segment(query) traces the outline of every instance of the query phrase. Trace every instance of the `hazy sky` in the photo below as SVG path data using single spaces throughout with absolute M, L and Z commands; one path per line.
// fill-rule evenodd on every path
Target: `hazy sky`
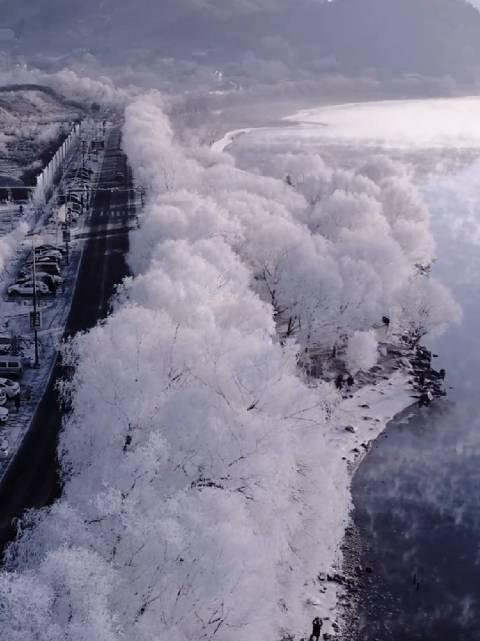
M 238 79 L 238 84 L 244 85 L 247 79 L 256 79 L 262 83 L 279 83 L 289 79 L 314 81 L 318 76 L 332 73 L 356 77 L 373 68 L 385 78 L 409 75 L 424 78 L 441 78 L 465 85 L 480 79 L 480 14 L 463 0 L 304 0 L 100 0 L 85 0 L 81 3 L 71 0 L 0 0 L 0 13 L 8 17 L 9 25 L 16 29 L 21 47 L 37 57 L 55 53 L 88 52 L 107 62 L 147 65 L 160 58 L 187 61 L 197 68 L 221 69 L 225 77 Z

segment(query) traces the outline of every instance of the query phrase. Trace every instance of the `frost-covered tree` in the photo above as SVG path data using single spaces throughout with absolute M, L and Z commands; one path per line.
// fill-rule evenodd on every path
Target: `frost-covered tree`
M 366 332 L 356 332 L 349 337 L 345 357 L 345 361 L 348 371 L 354 374 L 360 370 L 367 371 L 373 367 L 378 361 L 378 342 L 373 330 Z
M 418 341 L 428 334 L 434 335 L 442 332 L 449 324 L 461 322 L 462 313 L 461 309 L 448 289 L 434 278 L 419 274 L 407 282 L 398 295 L 397 303 L 399 307 L 398 318 L 400 326 L 407 330 L 412 339 Z
M 341 496 L 327 444 L 330 414 L 339 397 L 330 384 L 309 385 L 298 372 L 299 353 L 314 347 L 331 349 L 345 343 L 349 370 L 368 369 L 375 363 L 377 344 L 372 329 L 388 310 L 398 326 L 419 332 L 455 317 L 456 308 L 447 292 L 432 279 L 420 278 L 415 264 L 428 264 L 432 257 L 427 215 L 399 166 L 380 158 L 356 171 L 330 167 L 319 155 L 278 154 L 263 164 L 264 173 L 241 170 L 229 155 L 180 145 L 156 93 L 135 100 L 127 109 L 123 141 L 137 178 L 148 190 L 141 228 L 132 234 L 129 260 L 134 274 L 121 285 L 110 318 L 90 332 L 76 337 L 64 350 L 64 361 L 76 371 L 61 391 L 72 410 L 61 436 L 60 453 L 64 486 L 63 498 L 47 510 L 29 514 L 20 538 L 7 552 L 7 571 L 0 575 L 0 640 L 13 641 L 53 640 L 106 641 L 167 639 L 171 641 L 278 639 L 287 631 L 302 631 L 318 572 L 333 569 L 349 506 L 347 492 Z M 425 240 L 418 244 L 414 226 L 418 226 Z

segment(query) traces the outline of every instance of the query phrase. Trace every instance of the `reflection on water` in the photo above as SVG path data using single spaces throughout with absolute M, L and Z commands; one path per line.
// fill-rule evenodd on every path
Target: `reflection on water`
M 415 410 L 393 422 L 385 434 L 375 445 L 354 479 L 353 490 L 355 509 L 354 517 L 361 534 L 363 563 L 373 568 L 369 590 L 362 596 L 359 641 L 474 641 L 480 638 L 480 353 L 479 345 L 480 305 L 480 234 L 473 232 L 480 230 L 480 168 L 477 163 L 454 178 L 435 179 L 424 191 L 432 209 L 440 259 L 436 269 L 442 279 L 453 288 L 464 309 L 465 318 L 462 327 L 452 328 L 431 345 L 441 358 L 441 366 L 447 368 L 451 389 L 449 401 L 440 403 L 430 410 Z
M 407 424 L 395 422 L 372 450 L 367 462 L 361 467 L 354 481 L 355 520 L 360 529 L 363 546 L 363 564 L 373 567 L 372 585 L 362 606 L 362 633 L 359 639 L 403 640 L 470 640 L 480 638 L 480 568 L 479 564 L 480 502 L 479 488 L 480 478 L 480 422 L 478 416 L 455 405 L 444 403 L 429 412 L 421 409 Z

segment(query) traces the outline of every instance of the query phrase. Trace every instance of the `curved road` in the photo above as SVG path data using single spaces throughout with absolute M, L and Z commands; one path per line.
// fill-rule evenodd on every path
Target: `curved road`
M 65 331 L 65 337 L 90 329 L 108 314 L 110 301 L 116 286 L 129 272 L 125 257 L 129 247 L 128 235 L 135 212 L 132 196 L 132 179 L 125 155 L 121 151 L 121 136 L 119 130 L 114 129 L 109 135 L 97 188 L 84 232 L 76 238 L 86 240 L 70 312 Z M 29 430 L 0 488 L 0 552 L 15 537 L 15 519 L 23 514 L 26 509 L 43 507 L 52 503 L 61 493 L 61 483 L 57 455 L 58 436 L 62 425 L 62 415 L 55 388 L 57 381 L 62 375 L 61 365 L 57 360 L 43 398 L 38 407 Z M 116 191 L 110 192 L 111 187 L 121 187 Z

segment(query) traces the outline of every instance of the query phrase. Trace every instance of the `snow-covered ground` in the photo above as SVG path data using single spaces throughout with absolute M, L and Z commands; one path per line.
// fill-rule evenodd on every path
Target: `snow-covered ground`
M 9 442 L 9 454 L 0 460 L 0 477 L 5 473 L 28 429 L 36 408 L 44 393 L 62 338 L 69 312 L 84 244 L 81 240 L 70 244 L 69 264 L 64 263 L 62 271 L 64 286 L 58 288 L 56 296 L 38 300 L 38 308 L 42 316 L 42 328 L 38 331 L 40 367 L 36 368 L 26 366 L 21 382 L 21 409 L 15 410 L 13 401 L 8 403 L 9 419 L 1 428 L 0 436 Z M 18 271 L 33 247 L 42 243 L 57 245 L 62 243 L 61 235 L 56 218 L 55 194 L 51 202 L 44 207 L 41 213 L 31 205 L 24 205 L 24 213 L 20 215 L 18 206 L 13 208 L 14 220 L 20 221 L 12 232 L 0 239 L 0 246 L 4 248 L 2 254 L 4 264 L 0 277 L 0 308 L 1 330 L 8 334 L 21 337 L 22 349 L 26 364 L 34 361 L 34 344 L 29 315 L 33 308 L 31 299 L 10 299 L 7 294 L 7 287 L 15 282 Z M 74 149 L 64 168 L 64 175 L 57 187 L 65 191 L 68 187 L 70 176 L 75 175 L 81 165 L 81 157 Z M 72 227 L 73 236 L 82 231 L 85 219 L 81 216 Z M 11 214 L 12 206 L 6 205 L 4 210 Z M 97 161 L 92 161 L 92 169 L 97 168 Z
M 251 128 L 240 129 L 231 131 L 227 133 L 224 137 L 217 141 L 213 143 L 211 148 L 215 152 L 223 152 L 229 146 L 239 137 L 248 132 L 252 130 Z
M 386 377 L 379 375 L 377 380 L 358 389 L 353 395 L 349 395 L 338 404 L 330 419 L 326 442 L 326 451 L 319 458 L 318 464 L 326 467 L 326 476 L 330 479 L 331 491 L 326 494 L 329 498 L 329 502 L 323 506 L 321 528 L 323 541 L 328 544 L 331 557 L 326 565 L 331 573 L 341 574 L 343 570 L 343 560 L 340 546 L 345 533 L 345 529 L 350 523 L 351 498 L 350 489 L 351 476 L 367 452 L 371 442 L 381 434 L 390 420 L 413 403 L 411 382 L 407 371 L 397 371 Z M 336 633 L 331 624 L 339 621 L 338 598 L 343 588 L 336 582 L 314 581 L 311 585 L 311 617 L 320 616 L 327 619 L 324 624 L 323 632 Z M 303 636 L 307 636 L 308 630 L 305 630 Z

